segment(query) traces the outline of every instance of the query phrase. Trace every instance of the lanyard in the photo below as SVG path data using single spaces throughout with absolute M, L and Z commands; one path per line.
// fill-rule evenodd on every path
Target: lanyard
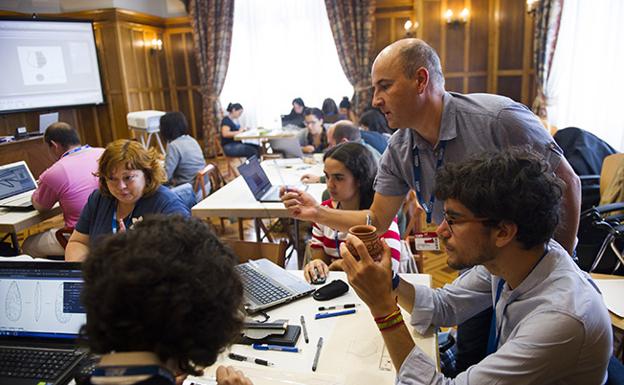
M 80 151 L 84 149 L 90 148 L 89 144 L 82 146 L 69 150 L 62 155 L 61 158 L 63 158 L 73 153 L 79 152 Z
M 501 321 L 501 325 L 497 331 L 496 312 L 496 306 L 501 296 L 503 287 L 505 283 L 505 280 L 501 279 L 498 283 L 491 322 L 486 355 L 494 353 L 497 349 L 499 343 L 502 326 L 502 318 Z M 544 253 L 533 267 L 529 273 L 529 275 L 548 253 L 550 248 L 547 246 Z M 503 309 L 502 314 L 503 318 L 507 308 L 511 302 L 508 302 Z
M 334 239 L 335 237 L 335 245 L 337 256 L 337 258 L 340 258 L 339 243 L 339 239 L 338 234 L 339 234 L 338 230 L 335 230 Z M 339 210 L 341 205 L 339 201 L 335 209 Z
M 120 366 L 100 367 L 94 369 L 92 373 L 93 377 L 120 377 L 127 376 L 148 375 L 151 377 L 162 377 L 170 383 L 175 385 L 175 378 L 168 370 L 156 365 L 149 366 L 134 366 L 124 367 Z
M 117 204 L 114 205 L 112 220 L 112 233 L 115 234 L 118 232 L 118 228 L 117 211 Z M 129 216 L 126 216 L 131 218 L 134 212 L 134 209 L 133 209 Z M 122 220 L 124 220 L 123 217 Z M 128 226 L 125 227 L 128 228 Z M 124 223 L 125 225 L 125 220 Z
M 422 192 L 421 185 L 421 164 L 418 147 L 414 147 L 413 154 L 414 152 L 414 182 L 416 194 L 420 204 L 426 214 L 426 219 L 427 223 L 432 223 L 432 213 L 435 200 L 435 196 L 432 190 L 430 197 L 429 202 L 425 202 Z M 439 144 L 436 166 L 435 170 L 437 171 L 442 165 L 446 146 L 446 141 L 440 141 Z

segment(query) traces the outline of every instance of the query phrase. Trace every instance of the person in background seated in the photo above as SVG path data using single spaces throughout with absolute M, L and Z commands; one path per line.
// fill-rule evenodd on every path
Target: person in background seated
M 226 156 L 235 157 L 244 157 L 248 158 L 254 156 L 258 156 L 261 148 L 257 145 L 239 142 L 233 139 L 237 134 L 246 130 L 241 128 L 238 120 L 243 112 L 243 106 L 239 103 L 230 103 L 227 108 L 228 115 L 222 119 L 221 126 L 221 142 L 223 150 Z
M 366 142 L 362 136 L 362 131 L 350 121 L 342 120 L 329 127 L 327 133 L 329 146 L 332 147 L 341 143 L 350 142 L 360 143 L 368 149 L 374 157 L 376 164 L 378 164 L 382 154 L 373 146 Z
M 384 152 L 388 145 L 388 140 L 391 136 L 391 132 L 387 125 L 386 120 L 382 113 L 375 109 L 369 109 L 362 114 L 359 121 L 362 138 L 382 153 Z
M 42 212 L 49 210 L 58 202 L 63 213 L 65 227 L 70 228 L 74 227 L 89 196 L 98 186 L 97 177 L 94 175 L 98 167 L 98 160 L 105 149 L 99 148 L 92 148 L 88 145 L 81 145 L 79 135 L 75 128 L 64 122 L 56 122 L 47 127 L 44 136 L 44 141 L 48 146 L 49 150 L 56 162 L 40 175 L 37 188 L 32 196 L 32 203 L 35 209 Z M 34 257 L 63 256 L 65 251 L 56 238 L 56 228 L 27 237 L 22 246 L 23 252 Z
M 91 194 L 83 210 L 67 245 L 65 256 L 66 261 L 82 261 L 87 255 L 92 244 L 97 243 L 101 236 L 113 233 L 122 232 L 132 228 L 135 224 L 151 214 L 180 214 L 190 217 L 190 210 L 175 193 L 161 184 L 167 179 L 155 149 L 146 150 L 139 142 L 122 139 L 109 144 L 100 159 L 97 175 L 99 179 L 99 188 Z
M 357 118 L 352 110 L 351 102 L 347 96 L 344 96 L 339 104 L 339 113 L 341 117 L 341 120 L 349 120 L 353 122 L 357 122 Z
M 296 126 L 301 128 L 305 128 L 304 119 L 304 111 L 306 107 L 302 98 L 298 97 L 292 100 L 292 108 L 289 114 L 282 117 L 282 122 L 284 126 L 289 125 Z
M 445 164 L 436 176 L 435 193 L 437 198 L 444 202 L 444 219 L 436 230 L 448 254 L 448 265 L 453 268 L 473 266 L 451 284 L 438 289 L 392 280 L 389 250 L 385 250 L 380 262 L 373 262 L 361 241 L 350 236 L 346 239 L 360 254 L 360 262 L 356 261 L 346 247 L 341 247 L 342 265 L 354 290 L 369 307 L 380 330 L 397 373 L 397 384 L 535 384 L 605 385 L 608 361 L 612 353 L 612 335 L 609 315 L 598 289 L 588 274 L 580 270 L 563 247 L 552 238 L 559 221 L 564 182 L 553 173 L 541 155 L 516 149 L 481 154 L 477 157 L 461 162 Z M 495 309 L 488 340 L 487 357 L 450 380 L 438 371 L 436 363 L 416 347 L 397 307 L 397 296 L 399 305 L 411 313 L 411 325 L 421 334 L 433 327 L 457 325 L 492 305 Z
M 299 140 L 303 153 L 311 154 L 312 153 L 321 153 L 328 147 L 327 138 L 324 126 L 323 127 L 324 117 L 322 111 L 317 108 L 306 108 L 304 111 L 304 120 L 306 128 L 299 133 Z
M 206 165 L 202 150 L 198 142 L 188 134 L 188 123 L 183 113 L 179 112 L 169 112 L 160 117 L 160 131 L 167 144 L 165 162 L 165 170 L 167 174 L 167 184 L 174 186 L 179 186 L 186 183 L 189 183 L 194 186 L 197 173 L 203 169 Z M 197 201 L 203 199 L 201 190 L 195 192 Z M 207 193 L 210 191 L 210 182 L 208 179 L 204 181 Z
M 234 269 L 237 259 L 209 229 L 206 223 L 199 219 L 157 215 L 138 223 L 134 231 L 117 234 L 93 248 L 83 265 L 84 286 L 82 296 L 88 322 L 80 329 L 92 353 L 104 355 L 88 380 L 88 384 L 110 384 L 173 385 L 182 382 L 187 375 L 201 375 L 203 368 L 213 365 L 219 354 L 239 336 L 243 321 L 241 309 L 243 291 L 242 284 Z M 250 380 L 234 368 L 221 366 L 216 371 L 217 384 L 251 384 Z
M 373 183 L 377 170 L 377 164 L 369 150 L 359 143 L 343 143 L 329 149 L 324 156 L 324 171 L 330 198 L 320 204 L 327 207 L 346 210 L 359 210 L 368 209 L 373 199 Z M 312 227 L 312 238 L 311 242 L 312 260 L 304 268 L 305 279 L 309 282 L 315 281 L 317 276 L 326 277 L 330 270 L 342 270 L 342 263 L 339 252 L 339 247 L 346 237 L 347 233 L 338 231 L 322 224 L 314 223 Z M 401 245 L 396 216 L 389 228 L 381 237 L 390 246 L 393 264 L 399 265 Z
M 321 110 L 322 110 L 324 117 L 324 123 L 334 123 L 341 119 L 339 113 L 338 108 L 335 102 L 332 98 L 326 98 L 323 102 Z

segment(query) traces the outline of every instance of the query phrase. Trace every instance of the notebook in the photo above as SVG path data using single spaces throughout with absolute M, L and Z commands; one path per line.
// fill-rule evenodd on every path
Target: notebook
M 36 181 L 24 161 L 17 162 L 0 166 L 0 207 L 27 210 L 33 209 L 31 198 L 33 193 L 37 187 Z
M 0 383 L 6 385 L 64 384 L 68 381 L 74 368 L 86 354 L 77 349 L 77 339 L 80 327 L 86 322 L 86 315 L 80 301 L 80 297 L 83 284 L 80 263 L 50 262 L 12 262 L 0 262 L 0 298 L 3 302 L 0 311 L 0 358 Z
M 262 202 L 281 202 L 279 195 L 280 186 L 271 184 L 257 157 L 254 156 L 249 158 L 241 165 L 237 168 L 240 174 L 244 179 L 257 201 Z
M 282 304 L 287 303 L 304 296 L 308 295 L 314 291 L 314 287 L 267 259 L 258 259 L 237 265 L 236 269 L 243 283 L 244 291 L 244 307 L 248 313 L 254 313 Z

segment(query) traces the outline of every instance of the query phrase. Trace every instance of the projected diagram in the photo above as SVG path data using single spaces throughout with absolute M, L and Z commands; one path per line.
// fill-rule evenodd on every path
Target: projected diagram
M 59 84 L 66 83 L 67 79 L 63 57 L 62 48 L 58 46 L 18 46 L 17 49 L 24 85 L 40 85 Z
M 39 283 L 40 282 L 37 282 L 35 287 L 34 302 L 35 309 L 34 310 L 34 314 L 35 322 L 39 322 L 41 315 L 41 287 Z
M 57 286 L 55 305 L 55 314 L 57 319 L 60 323 L 64 324 L 70 321 L 72 316 L 70 313 L 64 313 L 64 307 L 63 303 L 64 299 L 64 289 L 62 283 Z

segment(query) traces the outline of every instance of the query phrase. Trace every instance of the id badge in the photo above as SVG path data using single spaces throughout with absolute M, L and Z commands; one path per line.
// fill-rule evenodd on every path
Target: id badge
M 418 251 L 440 251 L 440 242 L 436 232 L 418 232 L 414 234 L 414 249 Z

